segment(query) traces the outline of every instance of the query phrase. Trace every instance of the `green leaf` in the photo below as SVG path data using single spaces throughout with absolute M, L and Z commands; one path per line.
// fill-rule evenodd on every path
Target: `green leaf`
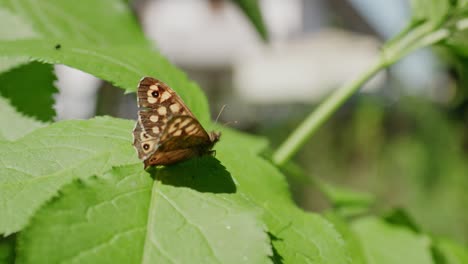
M 28 39 L 35 38 L 39 36 L 39 35 L 34 29 L 31 24 L 29 24 L 26 20 L 7 9 L 3 5 L 2 1 L 0 1 L 0 21 L 2 21 L 2 27 L 0 27 L 0 40 L 9 40 Z
M 2 21 L 2 25 L 0 28 L 0 40 L 8 40 L 29 39 L 34 38 L 39 36 L 34 30 L 30 24 L 25 20 L 6 9 L 0 6 L 0 21 Z M 0 56 L 0 73 L 11 69 L 20 65 L 24 64 L 28 62 L 28 58 L 24 56 L 20 57 L 10 57 Z
M 440 253 L 442 253 L 445 261 L 444 264 L 461 264 L 468 263 L 468 250 L 465 245 L 465 247 L 450 240 L 446 239 L 441 239 L 437 241 L 436 246 Z
M 32 116 L 42 121 L 52 121 L 56 114 L 53 107 L 54 103 L 53 95 L 58 91 L 53 83 L 56 79 L 53 73 L 53 67 L 50 65 L 33 62 L 19 67 L 18 67 L 0 75 L 0 94 L 4 97 L 10 99 L 11 104 L 15 106 L 19 112 L 29 116 Z
M 16 23 L 15 19 L 9 19 L 11 27 L 4 28 L 2 33 L 15 34 L 10 40 L 27 38 L 42 39 L 72 40 L 95 45 L 116 45 L 137 44 L 142 45 L 146 44 L 145 38 L 141 32 L 131 11 L 126 4 L 119 0 L 103 0 L 99 1 L 83 0 L 78 4 L 70 1 L 62 0 L 38 0 L 34 1 L 22 0 L 13 1 L 5 0 L 0 0 L 0 7 L 8 13 L 8 18 L 13 15 L 21 23 Z M 22 33 L 15 33 L 18 26 Z
M 35 216 L 31 226 L 21 234 L 19 244 L 19 263 L 56 263 L 61 262 L 72 263 L 158 263 L 165 262 L 188 263 L 236 263 L 243 261 L 250 263 L 268 263 L 271 250 L 268 238 L 256 214 L 233 201 L 229 194 L 200 193 L 191 189 L 162 184 L 158 181 L 154 182 L 142 168 L 141 164 L 116 168 L 98 179 L 94 178 L 71 184 L 64 189 L 60 198 L 54 200 Z
M 399 208 L 395 208 L 384 217 L 384 220 L 388 223 L 395 225 L 399 225 L 400 226 L 405 227 L 417 233 L 421 232 L 420 228 L 419 227 L 404 209 Z
M 374 217 L 366 217 L 353 222 L 352 228 L 363 246 L 366 258 L 368 264 L 398 264 L 402 263 L 423 264 L 432 264 L 433 263 L 430 247 L 431 242 L 428 236 L 415 233 L 408 229 L 385 223 L 385 222 Z
M 352 261 L 351 263 L 366 263 L 365 258 L 364 252 L 361 244 L 357 237 L 351 229 L 350 225 L 341 217 L 343 216 L 330 211 L 325 213 L 326 219 L 333 223 L 333 224 L 343 237 L 350 253 Z
M 411 5 L 413 12 L 413 20 L 418 21 L 429 21 L 435 25 L 441 24 L 445 18 L 448 14 L 451 9 L 451 5 L 450 0 L 411 0 Z
M 332 204 L 334 208 L 344 215 L 353 215 L 362 213 L 368 211 L 371 206 L 375 201 L 375 197 L 368 193 L 359 192 L 345 188 L 336 186 L 323 182 L 318 182 L 320 186 L 320 190 L 325 194 L 327 198 Z
M 0 73 L 5 72 L 14 68 L 28 63 L 29 59 L 28 61 L 27 57 L 10 57 L 0 56 Z
M 60 50 L 55 50 L 56 41 L 43 41 L 34 40 L 30 41 L 22 41 L 0 42 L 0 51 L 6 54 L 19 56 L 26 54 L 39 61 L 52 64 L 63 64 L 91 73 L 95 76 L 111 82 L 116 86 L 124 88 L 128 91 L 135 91 L 139 80 L 144 76 L 153 76 L 164 81 L 173 88 L 202 123 L 206 124 L 209 119 L 209 115 L 208 106 L 206 98 L 197 85 L 187 79 L 186 75 L 177 69 L 159 54 L 149 49 L 135 46 L 118 46 L 101 48 L 87 44 L 83 45 L 62 41 Z
M 231 174 L 237 187 L 239 194 L 246 197 L 253 203 L 263 209 L 263 218 L 268 228 L 277 256 L 276 261 L 281 260 L 285 263 L 349 263 L 349 253 L 342 237 L 332 225 L 319 215 L 305 212 L 298 208 L 291 199 L 287 184 L 284 177 L 277 168 L 256 153 L 260 148 L 254 146 L 250 149 L 248 145 L 241 144 L 242 141 L 247 142 L 244 138 L 245 136 L 239 133 L 235 135 L 223 131 L 223 137 L 216 148 L 217 152 L 216 156 Z
M 186 187 L 204 193 L 199 197 L 212 196 L 206 192 L 218 194 L 222 192 L 226 202 L 233 203 L 229 206 L 236 208 L 246 203 L 251 208 L 255 208 L 273 240 L 276 255 L 273 259 L 296 263 L 316 262 L 321 263 L 349 263 L 349 254 L 348 249 L 342 237 L 329 222 L 318 215 L 304 212 L 297 207 L 291 199 L 284 176 L 269 162 L 257 155 L 265 146 L 265 141 L 260 139 L 227 129 L 223 130 L 223 136 L 217 147 L 216 159 L 210 156 L 200 159 L 194 159 L 157 171 L 156 177 L 164 183 L 160 190 L 169 191 Z M 66 121 L 53 124 L 48 127 L 36 130 L 18 141 L 0 145 L 0 160 L 5 166 L 0 173 L 0 188 L 6 192 L 0 192 L 0 210 L 6 214 L 0 220 L 1 231 L 8 233 L 20 230 L 43 203 L 56 194 L 58 189 L 75 178 L 85 179 L 92 175 L 100 175 L 112 166 L 138 162 L 138 169 L 143 170 L 131 145 L 131 132 L 134 122 L 108 118 L 98 118 L 87 121 Z M 177 200 L 176 206 L 183 206 L 188 200 Z M 125 222 L 125 217 L 134 217 L 130 214 L 126 214 L 117 220 Z M 182 194 L 176 192 L 167 197 L 174 199 Z M 35 235 L 28 235 L 28 241 L 36 240 Z M 177 215 L 174 211 L 169 216 L 176 220 Z M 48 223 L 53 226 L 51 222 L 46 222 L 39 230 L 43 230 Z M 52 250 L 42 243 L 42 250 Z M 38 223 L 35 219 L 31 224 L 31 229 Z M 193 207 L 202 206 L 206 203 L 200 202 Z M 84 194 L 75 199 L 86 199 Z M 99 227 L 98 229 L 106 229 L 107 224 Z M 80 239 L 71 235 L 69 239 Z
M 128 92 L 135 91 L 139 80 L 145 76 L 151 76 L 160 79 L 168 84 L 177 92 L 192 111 L 203 124 L 207 124 L 210 118 L 207 99 L 196 84 L 188 80 L 185 74 L 172 65 L 154 49 L 144 37 L 128 7 L 122 1 L 114 0 L 95 1 L 89 0 L 82 0 L 79 5 L 73 2 L 61 0 L 48 1 L 40 0 L 31 2 L 23 0 L 13 1 L 0 0 L 0 6 L 19 16 L 30 25 L 34 25 L 34 31 L 38 32 L 39 36 L 29 40 L 7 41 L 0 41 L 0 57 L 27 57 L 37 61 L 53 64 L 64 64 L 74 68 L 82 70 L 112 83 Z
M 24 116 L 16 111 L 13 106 L 9 103 L 7 99 L 0 97 L 0 124 L 9 124 L 0 127 L 0 140 L 14 140 L 19 138 L 38 128 L 45 126 L 45 124 L 31 118 Z
M 15 236 L 3 237 L 0 236 L 0 264 L 13 264 L 15 260 Z
M 262 13 L 259 4 L 258 0 L 232 0 L 232 2 L 236 4 L 244 13 L 250 21 L 254 26 L 256 30 L 263 40 L 266 41 L 268 40 L 268 32 L 262 16 Z
M 13 142 L 0 142 L 0 191 L 0 211 L 3 215 L 0 219 L 0 233 L 9 234 L 18 231 L 24 227 L 34 212 L 46 201 L 56 194 L 61 187 L 75 178 L 84 178 L 99 172 L 108 170 L 111 166 L 138 162 L 132 147 L 129 134 L 132 126 L 132 122 L 106 118 L 97 118 L 89 121 L 67 121 L 56 123 L 44 128 L 37 129 L 24 137 Z

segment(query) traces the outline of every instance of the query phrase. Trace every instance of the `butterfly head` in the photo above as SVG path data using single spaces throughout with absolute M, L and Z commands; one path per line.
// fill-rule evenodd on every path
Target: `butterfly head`
M 213 145 L 220 140 L 221 134 L 221 132 L 217 132 L 213 131 L 209 133 L 209 137 L 212 144 Z

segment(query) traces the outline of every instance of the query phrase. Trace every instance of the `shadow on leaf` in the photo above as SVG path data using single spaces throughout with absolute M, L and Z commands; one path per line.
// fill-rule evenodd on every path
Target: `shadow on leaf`
M 273 242 L 281 240 L 274 235 L 272 233 L 268 232 L 268 236 L 269 236 L 271 242 L 271 246 L 272 248 L 273 254 L 274 255 L 270 256 L 270 260 L 271 259 L 273 263 L 278 264 L 282 264 L 283 262 L 283 258 L 278 252 L 274 246 Z
M 153 177 L 165 184 L 177 187 L 186 187 L 191 188 L 200 192 L 223 193 L 236 193 L 236 186 L 230 174 L 222 164 L 215 158 L 211 156 L 202 156 L 204 157 L 190 159 L 184 162 L 173 165 L 160 168 L 154 168 L 149 171 Z

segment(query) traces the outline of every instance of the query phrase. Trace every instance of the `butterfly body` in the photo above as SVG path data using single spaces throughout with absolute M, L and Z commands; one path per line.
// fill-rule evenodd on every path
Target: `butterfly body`
M 133 131 L 133 144 L 137 151 L 139 158 L 144 161 L 145 168 L 152 166 L 173 164 L 196 156 L 200 156 L 213 153 L 212 149 L 215 144 L 220 138 L 220 134 L 215 132 L 207 133 L 182 100 L 168 85 L 156 79 L 149 77 L 144 77 L 139 83 L 137 95 L 139 109 L 138 114 L 138 120 Z

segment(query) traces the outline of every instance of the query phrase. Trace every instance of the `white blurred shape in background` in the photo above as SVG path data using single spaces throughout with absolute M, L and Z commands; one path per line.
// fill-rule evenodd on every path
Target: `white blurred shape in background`
M 154 40 L 161 52 L 173 62 L 180 65 L 192 67 L 223 67 L 229 64 L 235 58 L 242 55 L 256 53 L 258 38 L 255 31 L 241 13 L 230 4 L 228 8 L 222 8 L 214 11 L 210 6 L 209 1 L 186 0 L 182 1 L 172 0 L 160 0 L 158 1 L 148 1 L 141 14 L 143 30 L 150 39 Z
M 354 6 L 366 19 L 384 39 L 388 40 L 397 34 L 406 27 L 410 20 L 411 12 L 408 0 L 395 0 L 391 1 L 385 0 L 349 0 Z M 440 84 L 445 81 L 445 74 L 441 74 L 437 59 L 430 50 L 426 49 L 415 52 L 402 60 L 392 67 L 398 78 L 410 89 L 409 92 L 417 92 L 430 93 L 437 89 Z
M 280 48 L 265 49 L 262 56 L 252 59 L 237 60 L 234 69 L 234 81 L 240 96 L 246 101 L 261 103 L 279 103 L 287 101 L 306 103 L 319 99 L 341 84 L 353 78 L 366 69 L 377 60 L 379 43 L 373 38 L 330 29 L 313 35 L 308 38 L 304 37 L 299 40 L 291 41 Z M 379 74 L 366 86 L 366 90 L 372 90 L 380 85 L 383 80 L 383 74 Z
M 212 2 L 205 0 L 147 0 L 139 9 L 143 29 L 149 38 L 154 40 L 161 52 L 177 65 L 197 69 L 231 69 L 234 88 L 240 97 L 252 103 L 295 102 L 307 102 L 316 101 L 338 86 L 366 69 L 378 56 L 378 42 L 375 37 L 357 35 L 353 33 L 323 27 L 328 21 L 325 1 L 315 0 L 260 0 L 263 16 L 270 34 L 271 42 L 265 45 L 260 39 L 254 28 L 238 7 L 228 1 L 222 1 L 218 7 L 214 7 Z M 86 118 L 94 115 L 96 100 L 96 90 L 100 81 L 87 74 L 62 66 L 57 66 L 58 84 L 61 92 L 57 100 L 58 119 L 79 118 Z M 409 19 L 407 0 L 390 1 L 380 0 L 349 0 L 367 20 L 384 38 L 388 38 L 399 32 Z M 424 51 L 416 54 L 399 64 L 394 72 L 410 87 L 429 87 L 434 86 L 433 78 L 436 65 L 430 52 Z M 304 21 L 318 33 L 311 35 L 304 33 Z M 377 87 L 383 80 L 381 75 L 371 87 Z M 315 15 L 314 20 L 306 16 Z
M 307 102 L 324 94 L 341 83 L 363 70 L 377 55 L 377 43 L 368 37 L 361 38 L 348 34 L 343 34 L 333 31 L 311 38 L 300 35 L 303 29 L 303 0 L 260 0 L 264 19 L 270 34 L 271 43 L 267 45 L 261 42 L 253 27 L 237 7 L 227 0 L 220 10 L 213 10 L 208 1 L 160 0 L 158 1 L 149 1 L 142 14 L 143 27 L 148 36 L 156 42 L 162 52 L 177 64 L 184 66 L 208 68 L 213 67 L 232 67 L 234 87 L 241 97 L 253 103 L 284 102 L 298 101 Z M 297 37 L 291 42 L 292 36 Z
M 87 73 L 69 67 L 64 65 L 55 65 L 55 71 L 57 78 L 56 86 L 58 87 L 59 93 L 56 97 L 56 103 L 55 108 L 57 112 L 56 120 L 71 119 L 83 119 L 92 117 L 95 113 L 96 97 L 97 90 L 101 82 L 101 80 Z

